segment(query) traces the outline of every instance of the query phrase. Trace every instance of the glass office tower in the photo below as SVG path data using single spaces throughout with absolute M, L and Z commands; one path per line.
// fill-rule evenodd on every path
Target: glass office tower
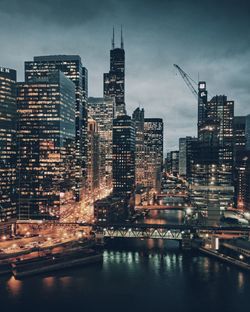
M 59 71 L 51 73 L 44 77 L 36 77 L 30 78 L 27 82 L 17 83 L 17 90 L 18 128 L 17 134 L 18 142 L 17 172 L 18 204 L 18 217 L 21 219 L 33 219 L 52 216 L 56 217 L 59 216 L 60 208 L 70 202 L 75 200 L 75 179 L 76 175 L 75 150 L 75 85 Z
M 16 210 L 16 190 L 15 186 L 16 180 L 16 101 L 15 94 L 16 70 L 0 67 L 0 221 L 5 221 L 15 216 Z
M 88 83 L 88 72 L 86 68 L 82 66 L 81 56 L 76 55 L 51 55 L 47 56 L 42 56 L 34 57 L 34 61 L 25 62 L 25 81 L 27 82 L 34 77 L 45 77 L 52 71 L 59 70 L 75 84 L 75 124 L 76 164 L 76 199 L 79 200 L 84 197 L 86 188 L 87 170 L 87 118 L 88 120 L 87 111 Z
M 123 195 L 129 197 L 132 193 L 134 189 L 135 183 L 135 131 L 134 122 L 132 121 L 130 116 L 124 115 L 116 118 L 113 122 L 113 193 Z

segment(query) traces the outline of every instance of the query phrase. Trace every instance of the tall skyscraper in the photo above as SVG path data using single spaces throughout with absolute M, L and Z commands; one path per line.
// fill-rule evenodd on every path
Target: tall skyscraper
M 136 146 L 135 153 L 135 177 L 136 185 L 141 186 L 143 186 L 145 178 L 145 156 L 144 135 L 144 109 L 137 108 L 133 113 L 132 118 L 134 122 L 135 126 L 135 148 Z
M 110 51 L 110 69 L 108 73 L 104 73 L 104 86 L 103 88 L 104 92 L 104 96 L 113 97 L 115 98 L 115 115 L 117 116 L 126 114 L 125 103 L 125 57 L 124 44 L 122 30 L 121 28 L 121 39 L 120 48 L 115 47 L 115 39 L 114 28 L 113 30 L 112 47 Z
M 234 109 L 234 101 L 228 101 L 226 96 L 216 96 L 212 98 L 209 102 L 209 117 L 215 120 L 218 124 L 218 154 L 220 169 L 220 175 L 221 183 L 228 185 L 232 185 L 233 181 L 233 156 L 234 142 L 233 131 Z
M 100 138 L 100 177 L 101 191 L 106 192 L 106 196 L 111 191 L 112 187 L 112 145 L 113 129 L 114 107 L 115 107 L 114 98 L 107 97 L 103 98 L 99 98 L 89 97 L 88 102 L 88 113 L 89 117 L 93 119 L 97 122 L 98 126 L 98 131 Z
M 135 130 L 134 123 L 128 115 L 124 115 L 122 116 L 118 116 L 113 122 L 113 193 L 122 195 L 130 197 L 134 189 L 135 185 Z
M 16 75 L 16 71 L 12 69 L 0 67 L 0 222 L 12 218 L 16 212 L 16 120 L 16 96 L 15 91 Z
M 87 168 L 87 108 L 88 84 L 88 76 L 87 69 L 82 66 L 82 62 L 80 56 L 76 55 L 52 55 L 48 56 L 42 56 L 34 57 L 34 61 L 25 62 L 25 81 L 28 82 L 34 77 L 45 77 L 52 71 L 59 70 L 75 84 L 75 126 L 76 162 L 76 199 L 79 200 L 84 196 L 84 192 L 86 188 Z
M 204 125 L 205 122 L 207 117 L 207 95 L 208 93 L 206 89 L 206 82 L 202 81 L 198 83 L 198 138 L 200 139 L 201 134 L 201 130 Z
M 220 211 L 233 203 L 233 195 L 234 191 L 233 182 L 233 129 L 234 105 L 234 101 L 227 101 L 227 96 L 216 96 L 207 102 L 207 97 L 206 86 L 204 82 L 199 82 L 199 89 L 198 124 L 198 149 L 193 163 L 191 169 L 191 187 L 193 200 L 196 206 L 206 211 L 208 215 L 208 222 L 211 224 L 218 224 L 220 217 Z
M 92 119 L 89 118 L 88 123 L 88 184 L 89 198 L 92 198 L 94 202 L 98 197 L 100 193 L 100 141 L 100 137 L 98 131 L 98 125 L 96 121 Z
M 145 180 L 144 185 L 155 190 L 159 192 L 161 188 L 161 177 L 163 162 L 163 120 L 160 118 L 144 118 L 144 134 L 145 156 L 146 167 L 145 172 Z
M 61 206 L 75 199 L 75 99 L 75 86 L 73 82 L 67 78 L 59 71 L 55 71 L 43 77 L 30 77 L 27 82 L 17 83 L 18 136 L 17 178 L 18 200 L 18 217 L 21 219 L 30 219 L 39 218 L 42 216 L 59 216 Z

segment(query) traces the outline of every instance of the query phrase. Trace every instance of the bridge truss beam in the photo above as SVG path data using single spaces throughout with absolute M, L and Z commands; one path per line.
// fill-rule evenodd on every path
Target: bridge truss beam
M 159 239 L 182 240 L 182 237 L 184 232 L 180 230 L 172 229 L 174 230 L 160 229 L 153 228 L 141 229 L 132 228 L 126 229 L 125 229 L 104 228 L 102 232 L 100 232 L 104 237 L 115 238 L 132 238 L 153 239 Z

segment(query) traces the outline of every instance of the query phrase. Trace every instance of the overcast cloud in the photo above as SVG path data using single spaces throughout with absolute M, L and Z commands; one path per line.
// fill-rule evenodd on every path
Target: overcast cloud
M 250 114 L 250 88 L 249 84 L 250 64 L 250 2 L 246 0 L 199 0 L 168 0 L 164 1 L 130 0 L 87 0 L 0 0 L 0 65 L 18 70 L 18 80 L 23 80 L 23 64 L 25 60 L 32 60 L 33 56 L 52 54 L 79 54 L 89 71 L 89 96 L 102 96 L 102 82 L 103 72 L 109 71 L 109 52 L 111 44 L 111 35 L 113 24 L 116 28 L 116 44 L 119 45 L 119 28 L 122 23 L 124 30 L 126 57 L 126 105 L 130 114 L 138 106 L 144 107 L 147 117 L 163 117 L 165 124 L 165 151 L 178 148 L 178 137 L 196 134 L 197 114 L 197 102 L 173 67 L 174 63 L 178 64 L 195 79 L 207 80 L 209 95 L 224 94 L 230 99 L 235 100 L 235 114 Z

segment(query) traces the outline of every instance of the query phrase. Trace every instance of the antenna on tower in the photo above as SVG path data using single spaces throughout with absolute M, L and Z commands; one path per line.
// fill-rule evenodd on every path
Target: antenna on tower
M 114 25 L 113 27 L 113 31 L 112 44 L 112 49 L 116 48 L 115 47 L 115 36 Z
M 121 49 L 124 49 L 124 45 L 123 34 L 123 28 L 121 24 Z

